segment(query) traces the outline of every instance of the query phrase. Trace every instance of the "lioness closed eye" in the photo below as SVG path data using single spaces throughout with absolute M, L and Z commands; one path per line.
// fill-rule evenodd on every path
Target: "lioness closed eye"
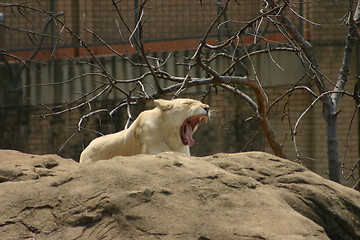
M 192 136 L 197 129 L 200 123 L 207 120 L 210 115 L 209 106 L 196 100 L 188 99 L 162 100 L 163 99 L 155 100 L 156 108 L 142 112 L 128 129 L 112 134 L 102 136 L 95 139 L 85 148 L 80 157 L 80 163 L 89 163 L 112 158 L 116 156 L 129 156 L 139 154 L 155 154 L 168 151 L 174 151 L 183 153 L 190 155 L 189 147 L 193 146 L 196 143 Z

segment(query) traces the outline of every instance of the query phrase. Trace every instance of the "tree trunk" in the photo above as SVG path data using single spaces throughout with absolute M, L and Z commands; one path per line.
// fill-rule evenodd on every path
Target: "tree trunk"
M 323 114 L 326 124 L 328 167 L 330 180 L 341 183 L 341 167 L 338 150 L 337 125 L 337 120 L 336 103 L 330 94 L 325 94 L 328 90 L 324 82 L 323 77 L 313 51 L 312 45 L 307 41 L 292 23 L 284 14 L 283 10 L 278 16 L 278 20 L 282 25 L 283 29 L 292 37 L 293 41 L 302 51 L 305 56 L 308 60 L 311 66 L 312 73 L 314 74 L 315 83 L 318 89 L 319 93 L 324 95 L 322 99 L 323 105 Z M 271 7 L 278 7 L 274 0 L 270 0 Z
M 323 113 L 326 124 L 327 145 L 328 167 L 328 171 L 329 179 L 336 182 L 341 183 L 341 162 L 339 158 L 338 148 L 337 127 L 337 115 L 334 102 L 328 100 L 324 102 L 323 107 Z

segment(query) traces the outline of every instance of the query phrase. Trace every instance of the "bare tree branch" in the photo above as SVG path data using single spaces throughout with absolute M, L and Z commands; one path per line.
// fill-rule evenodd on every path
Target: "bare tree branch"
M 310 64 L 310 68 L 315 77 L 315 83 L 322 97 L 321 99 L 323 103 L 323 115 L 326 123 L 327 135 L 327 150 L 329 170 L 329 178 L 334 181 L 340 183 L 341 181 L 341 162 L 339 158 L 338 148 L 337 129 L 337 115 L 336 104 L 330 94 L 324 94 L 328 92 L 326 85 L 324 83 L 323 76 L 320 70 L 320 68 L 315 56 L 312 46 L 301 34 L 288 18 L 285 15 L 283 10 L 276 16 L 279 21 L 282 25 L 276 25 L 281 28 L 290 35 L 294 42 L 302 51 L 304 55 Z M 272 9 L 278 7 L 274 0 L 268 0 L 269 5 Z M 287 1 L 283 1 L 286 6 L 288 3 Z

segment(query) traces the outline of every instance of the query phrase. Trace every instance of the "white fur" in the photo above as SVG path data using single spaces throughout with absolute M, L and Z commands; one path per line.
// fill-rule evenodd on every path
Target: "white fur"
M 153 109 L 142 112 L 128 129 L 112 134 L 102 136 L 95 139 L 85 148 L 80 157 L 80 163 L 89 163 L 112 158 L 116 156 L 128 156 L 140 154 L 155 154 L 168 151 L 174 151 L 190 155 L 189 146 L 182 143 L 180 132 L 181 126 L 186 119 L 192 116 L 199 115 L 207 115 L 209 106 L 197 100 L 187 99 L 164 100 L 160 99 L 154 101 L 157 107 Z

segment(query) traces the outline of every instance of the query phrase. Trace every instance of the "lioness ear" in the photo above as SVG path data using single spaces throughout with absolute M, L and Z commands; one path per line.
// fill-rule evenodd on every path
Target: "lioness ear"
M 158 108 L 159 108 L 163 111 L 164 111 L 168 110 L 172 108 L 173 104 L 171 101 L 162 99 L 156 99 L 158 100 L 154 100 L 154 102 Z

